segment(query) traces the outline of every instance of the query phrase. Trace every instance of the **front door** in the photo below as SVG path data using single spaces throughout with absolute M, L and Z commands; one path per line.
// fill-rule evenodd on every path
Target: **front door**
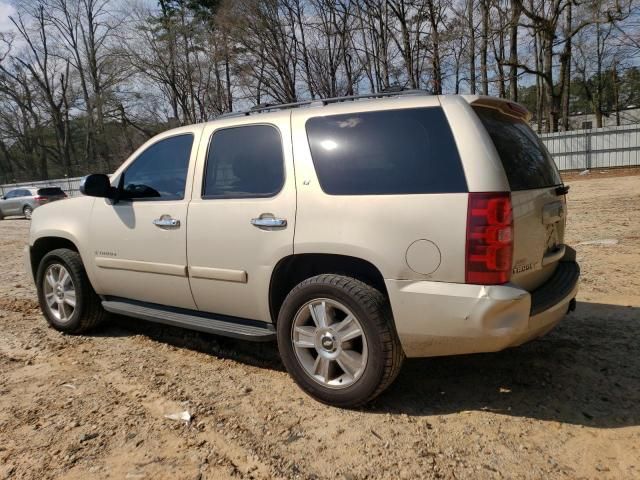
M 194 309 L 195 305 L 190 291 L 187 273 L 186 244 L 188 202 L 190 197 L 192 176 L 200 132 L 187 132 L 163 137 L 144 149 L 113 182 L 122 187 L 120 200 L 116 203 L 106 199 L 96 199 L 91 216 L 91 234 L 96 272 L 96 291 L 101 294 L 147 302 Z
M 290 112 L 282 112 L 263 116 L 268 123 L 209 127 L 204 129 L 199 159 L 205 162 L 197 171 L 194 181 L 193 197 L 189 209 L 187 245 L 190 282 L 196 304 L 201 311 L 270 322 L 268 301 L 270 279 L 274 267 L 280 259 L 293 253 L 293 241 L 296 201 L 290 129 Z
M 4 216 L 16 215 L 19 213 L 17 207 L 19 202 L 17 197 L 20 193 L 20 190 L 14 190 L 8 192 L 5 196 L 0 207 Z

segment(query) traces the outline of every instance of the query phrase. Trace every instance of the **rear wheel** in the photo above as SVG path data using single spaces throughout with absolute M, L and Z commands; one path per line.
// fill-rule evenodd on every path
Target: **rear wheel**
M 399 372 L 404 356 L 394 328 L 388 301 L 383 294 L 374 288 L 358 280 L 338 275 L 325 274 L 307 279 L 294 288 L 285 299 L 279 315 L 277 327 L 279 349 L 285 366 L 298 385 L 311 396 L 325 403 L 342 407 L 354 407 L 369 402 L 387 388 L 393 381 Z
M 23 213 L 25 218 L 29 220 L 31 219 L 33 211 L 32 207 L 31 207 L 27 205 L 23 209 Z
M 76 334 L 85 332 L 93 328 L 103 321 L 107 315 L 101 305 L 100 299 L 91 286 L 78 253 L 68 249 L 57 249 L 46 254 L 40 263 L 36 276 L 38 295 L 40 306 L 49 324 L 56 329 L 64 332 Z

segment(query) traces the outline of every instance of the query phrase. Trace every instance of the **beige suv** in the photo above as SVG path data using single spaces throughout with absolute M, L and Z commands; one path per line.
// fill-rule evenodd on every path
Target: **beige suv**
M 253 341 L 277 340 L 284 365 L 301 388 L 320 401 L 344 407 L 366 403 L 392 384 L 404 358 L 497 351 L 545 335 L 575 304 L 579 273 L 573 250 L 563 244 L 567 191 L 548 153 L 527 123 L 528 112 L 515 103 L 479 96 L 432 96 L 418 92 L 376 95 L 383 98 L 351 97 L 260 108 L 160 134 L 140 147 L 112 176 L 89 175 L 81 186 L 85 196 L 49 205 L 34 211 L 26 262 L 36 281 L 41 309 L 54 329 L 77 334 L 97 325 L 109 312 Z

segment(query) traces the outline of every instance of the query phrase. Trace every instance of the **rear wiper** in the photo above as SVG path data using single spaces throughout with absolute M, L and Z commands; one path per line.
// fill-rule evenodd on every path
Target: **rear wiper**
M 560 185 L 562 186 L 558 186 L 555 190 L 556 195 L 559 196 L 568 194 L 570 187 L 569 185 Z

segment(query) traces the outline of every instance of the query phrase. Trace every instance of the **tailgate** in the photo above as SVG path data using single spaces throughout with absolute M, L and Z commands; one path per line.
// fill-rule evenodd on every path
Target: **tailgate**
M 564 241 L 566 210 L 564 196 L 559 197 L 556 193 L 556 187 L 512 192 L 512 200 L 514 224 L 514 241 L 512 282 L 527 290 L 532 291 L 547 280 L 553 273 L 558 261 L 564 256 Z
M 490 136 L 498 153 L 510 186 L 513 211 L 514 239 L 512 282 L 529 291 L 533 291 L 551 277 L 564 253 L 564 238 L 566 215 L 566 202 L 561 179 L 556 166 L 543 144 L 527 123 L 526 118 L 509 102 L 497 102 L 493 103 L 483 100 L 481 104 L 473 105 L 474 109 Z

